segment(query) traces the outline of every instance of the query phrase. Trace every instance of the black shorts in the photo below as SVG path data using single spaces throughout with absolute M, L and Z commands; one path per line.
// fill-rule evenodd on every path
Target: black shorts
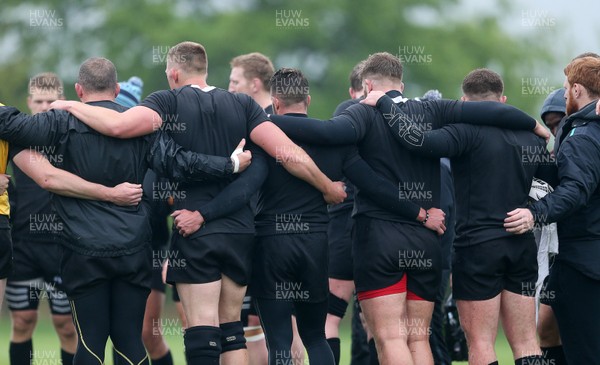
M 422 226 L 369 218 L 360 215 L 355 221 L 353 240 L 354 278 L 357 292 L 362 292 L 382 289 L 398 283 L 406 272 L 407 276 L 407 290 L 428 301 L 434 301 L 441 285 L 442 262 L 441 243 L 439 236 L 434 232 Z
M 10 274 L 12 269 L 13 253 L 12 241 L 11 236 L 10 229 L 0 229 L 0 280 L 7 278 Z
M 227 276 L 239 285 L 246 286 L 249 282 L 251 273 L 252 255 L 254 244 L 254 234 L 211 234 L 191 239 L 185 238 L 174 231 L 172 245 L 168 255 L 169 259 L 167 274 L 167 280 L 168 284 L 181 283 L 207 283 L 220 280 L 222 274 Z
M 496 239 L 468 247 L 455 247 L 453 259 L 452 286 L 454 300 L 489 300 L 505 290 L 524 296 L 534 296 L 538 273 L 537 254 L 537 246 L 532 235 L 517 235 Z
M 329 292 L 328 283 L 328 248 L 326 231 L 302 234 L 286 234 L 258 237 L 253 261 L 252 296 L 256 298 L 317 303 L 327 300 Z
M 353 280 L 352 242 L 352 229 L 355 222 L 351 216 L 352 209 L 333 215 L 331 218 L 328 227 L 329 257 L 329 277 L 334 279 L 345 280 Z
M 61 269 L 61 274 L 65 291 L 71 300 L 84 296 L 91 290 L 100 285 L 112 280 L 118 280 L 126 282 L 134 286 L 138 286 L 146 289 L 150 289 L 151 281 L 151 249 L 149 245 L 148 247 L 142 250 L 133 254 L 115 257 L 100 257 L 81 255 L 65 247 L 62 248 Z
M 56 241 L 40 242 L 22 241 L 16 238 L 13 247 L 13 269 L 8 278 L 8 282 L 15 281 L 23 281 L 40 278 L 47 282 L 51 282 L 56 281 L 60 283 L 60 261 L 62 253 L 62 246 Z
M 16 239 L 14 245 L 14 262 L 13 269 L 7 280 L 6 295 L 8 307 L 11 311 L 28 310 L 38 310 L 40 299 L 45 299 L 49 301 L 51 313 L 55 315 L 70 314 L 70 305 L 64 291 L 62 279 L 60 275 L 60 263 L 62 248 L 56 241 L 42 242 L 27 242 Z

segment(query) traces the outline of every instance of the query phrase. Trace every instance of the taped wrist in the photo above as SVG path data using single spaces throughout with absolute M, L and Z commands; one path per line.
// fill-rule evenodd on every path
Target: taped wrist
M 243 153 L 243 149 L 241 148 L 237 148 L 237 149 L 233 151 L 230 157 L 233 163 L 234 167 L 233 173 L 237 173 L 239 172 L 240 162 L 238 156 L 238 154 Z

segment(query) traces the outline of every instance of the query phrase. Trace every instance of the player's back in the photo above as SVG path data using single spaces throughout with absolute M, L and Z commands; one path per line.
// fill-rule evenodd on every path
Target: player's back
M 345 112 L 353 115 L 353 120 L 361 123 L 355 125 L 356 131 L 361 138 L 358 144 L 359 154 L 376 172 L 386 179 L 398 184 L 399 199 L 413 202 L 427 209 L 439 206 L 440 184 L 440 172 L 439 159 L 429 158 L 406 150 L 397 142 L 389 130 L 389 126 L 379 111 L 363 104 L 358 104 L 350 107 Z M 356 197 L 356 205 L 358 213 L 380 219 L 397 221 L 414 225 L 418 224 L 418 222 L 398 216 L 382 209 L 359 191 Z M 401 105 L 404 111 L 414 116 L 425 115 L 420 104 L 425 104 L 417 101 L 409 101 L 411 105 Z M 431 129 L 431 125 L 426 118 L 412 118 L 424 130 Z
M 457 124 L 445 127 L 450 131 L 461 131 L 454 134 L 459 138 L 466 133 L 471 136 L 469 150 L 460 155 L 452 158 L 453 174 L 455 181 L 457 212 L 457 236 L 454 244 L 461 246 L 480 243 L 488 240 L 512 235 L 503 226 L 507 212 L 527 205 L 529 192 L 533 178 L 541 164 L 552 164 L 552 159 L 546 149 L 544 141 L 529 131 L 501 129 L 494 127 Z
M 148 220 L 148 203 L 144 200 L 136 206 L 126 207 L 117 206 L 111 203 L 92 200 L 76 199 L 54 194 L 53 199 L 55 209 L 62 219 L 64 226 L 62 233 L 65 243 L 79 253 L 101 256 L 112 256 L 133 253 L 143 248 L 149 241 L 151 229 Z M 105 136 L 90 128 L 70 115 L 69 115 L 67 131 L 57 149 L 57 154 L 63 160 L 62 168 L 92 182 L 112 187 L 124 182 L 141 184 L 147 168 L 146 157 L 148 149 L 147 136 L 130 139 L 119 139 Z M 110 101 L 89 102 L 89 104 L 123 112 L 126 108 Z
M 232 94 L 225 90 L 212 87 L 200 88 L 191 84 L 177 89 L 160 91 L 147 97 L 141 105 L 151 108 L 161 115 L 163 121 L 162 128 L 180 145 L 187 150 L 212 155 L 228 157 L 244 137 L 250 143 L 249 135 L 253 128 L 268 119 L 264 111 L 246 94 Z M 216 197 L 237 175 L 227 179 L 199 184 L 173 184 L 175 209 L 197 210 L 204 204 Z M 213 221 L 197 232 L 195 236 L 216 233 L 254 233 L 253 219 L 254 215 L 251 202 L 233 214 Z
M 261 189 L 259 196 L 259 212 L 255 218 L 258 235 L 265 235 L 287 233 L 303 233 L 326 232 L 329 219 L 326 203 L 321 192 L 308 183 L 290 174 L 277 159 L 268 157 L 269 170 L 267 178 Z M 354 147 L 344 146 L 335 147 L 319 146 L 295 142 L 312 158 L 322 172 L 333 180 L 341 180 L 343 167 L 352 160 Z

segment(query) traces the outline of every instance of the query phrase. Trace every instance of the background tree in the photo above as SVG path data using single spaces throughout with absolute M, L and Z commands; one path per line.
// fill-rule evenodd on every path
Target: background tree
M 144 94 L 168 87 L 164 75 L 166 52 L 170 46 L 184 40 L 195 40 L 206 46 L 209 56 L 209 84 L 227 88 L 230 59 L 239 54 L 255 51 L 263 52 L 272 58 L 276 66 L 300 67 L 309 77 L 313 99 L 311 115 L 327 118 L 339 102 L 347 98 L 348 74 L 352 67 L 371 53 L 386 51 L 401 57 L 405 66 L 406 96 L 418 96 L 428 89 L 437 88 L 448 98 L 459 98 L 462 78 L 471 70 L 478 67 L 491 67 L 504 77 L 509 101 L 535 115 L 546 90 L 538 89 L 523 93 L 522 85 L 530 79 L 541 84 L 544 75 L 559 70 L 549 70 L 553 58 L 540 32 L 526 37 L 507 34 L 500 26 L 501 16 L 488 15 L 474 19 L 462 18 L 456 12 L 458 1 L 423 0 L 383 0 L 372 2 L 353 0 L 306 1 L 293 3 L 277 0 L 252 0 L 241 3 L 230 0 L 194 1 L 140 0 L 30 1 L 4 0 L 0 20 L 0 75 L 3 85 L 0 91 L 0 100 L 24 109 L 28 78 L 37 72 L 48 70 L 57 72 L 65 81 L 67 98 L 76 98 L 72 87 L 80 63 L 87 57 L 102 55 L 116 62 L 120 81 L 137 74 L 145 81 Z M 507 4 L 499 3 L 503 10 L 508 11 Z

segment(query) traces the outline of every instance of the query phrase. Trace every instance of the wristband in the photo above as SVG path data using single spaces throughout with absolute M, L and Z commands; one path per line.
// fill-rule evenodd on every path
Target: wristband
M 421 223 L 424 225 L 425 225 L 429 218 L 430 217 L 429 212 L 426 211 L 426 215 L 424 219 Z

